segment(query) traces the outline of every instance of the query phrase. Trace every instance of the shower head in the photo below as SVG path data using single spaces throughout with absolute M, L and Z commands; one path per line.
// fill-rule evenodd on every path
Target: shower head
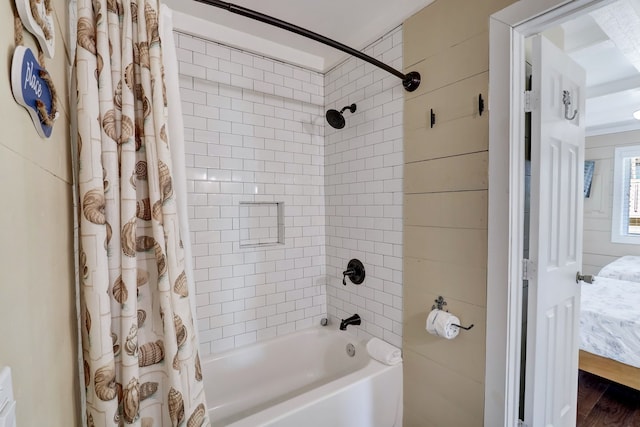
M 348 109 L 353 114 L 356 110 L 356 103 L 346 106 L 339 111 L 335 110 L 336 109 L 331 109 L 326 112 L 326 120 L 332 127 L 336 129 L 340 129 L 344 128 L 345 124 L 345 120 L 343 114 L 344 111 Z

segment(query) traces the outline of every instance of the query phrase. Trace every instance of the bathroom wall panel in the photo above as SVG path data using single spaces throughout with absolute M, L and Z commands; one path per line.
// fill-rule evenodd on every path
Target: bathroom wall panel
M 481 268 L 486 266 L 487 256 L 486 252 L 487 236 L 486 230 L 479 229 L 424 227 L 405 226 L 405 256 L 409 257 L 440 262 L 464 264 L 474 268 Z M 446 287 L 446 282 L 441 286 Z M 476 278 L 482 280 L 485 278 Z
M 437 53 L 421 61 L 410 67 L 412 71 L 417 71 L 426 77 L 416 91 L 407 94 L 407 99 L 416 98 L 438 89 L 475 75 L 485 73 L 488 68 L 488 57 L 489 35 L 488 31 L 484 31 L 479 34 L 462 41 L 448 49 Z
M 400 347 L 402 343 L 402 200 L 403 166 L 403 89 L 397 78 L 356 58 L 350 58 L 325 74 L 325 107 L 338 109 L 356 102 L 356 113 L 345 112 L 346 126 L 340 130 L 325 126 L 326 154 L 325 175 L 327 227 L 327 298 L 329 318 L 335 323 L 357 312 L 364 319 L 361 326 L 349 327 L 350 331 L 365 339 L 375 336 Z M 402 69 L 402 29 L 396 28 L 368 47 L 363 51 L 398 69 Z M 363 284 L 355 285 L 347 279 L 347 286 L 342 286 L 342 274 L 351 258 L 359 258 L 364 264 L 367 274 Z
M 488 151 L 482 151 L 477 153 L 466 154 L 406 164 L 405 171 L 404 190 L 406 194 L 421 193 L 478 190 L 486 190 L 488 186 Z
M 412 254 L 404 258 L 404 275 L 405 283 L 421 282 L 421 289 L 434 293 L 443 292 L 443 282 L 447 285 L 446 292 L 451 298 L 482 306 L 486 305 L 486 287 L 483 279 L 486 275 L 486 261 L 482 245 L 486 244 L 487 204 L 487 191 L 459 191 L 461 192 L 410 194 L 405 195 L 404 216 L 405 230 L 410 230 L 406 238 L 406 250 Z M 425 248 L 438 248 L 442 245 L 447 246 L 454 240 L 453 234 L 458 234 L 472 242 L 479 238 L 478 247 L 473 243 L 467 244 L 470 253 L 456 250 L 453 256 L 447 258 L 443 252 L 415 257 Z M 445 243 L 436 241 L 441 238 Z
M 56 38 L 56 53 L 54 58 L 45 61 L 59 94 L 60 114 L 49 139 L 39 138 L 27 110 L 15 102 L 11 91 L 9 67 L 14 48 L 13 1 L 0 4 L 0 50 L 5 61 L 6 71 L 0 81 L 0 95 L 3 100 L 0 139 L 0 193 L 3 208 L 0 212 L 2 227 L 0 248 L 0 367 L 11 366 L 14 396 L 17 401 L 17 426 L 73 426 L 81 424 L 79 397 L 80 384 L 77 347 L 77 324 L 73 236 L 72 177 L 69 134 L 68 75 L 68 32 L 67 1 L 53 0 L 52 4 L 54 11 Z M 25 30 L 24 45 L 37 51 L 35 41 Z
M 2 22 L 7 24 L 2 26 L 3 47 L 7 48 L 5 78 L 0 79 L 0 94 L 9 107 L 2 112 L 14 111 L 15 120 L 11 120 L 7 114 L 2 117 L 10 127 L 11 134 L 5 133 L 2 144 L 37 164 L 40 168 L 49 170 L 66 182 L 71 182 L 72 178 L 69 150 L 69 144 L 56 144 L 49 141 L 68 141 L 69 135 L 69 109 L 67 98 L 64 94 L 68 94 L 68 79 L 66 71 L 69 63 L 68 56 L 65 46 L 67 32 L 67 3 L 61 0 L 52 1 L 56 18 L 56 52 L 53 59 L 46 59 L 47 68 L 51 73 L 57 92 L 62 95 L 59 103 L 60 117 L 53 129 L 52 137 L 48 140 L 40 139 L 25 109 L 14 101 L 11 89 L 11 83 L 9 68 L 14 46 L 13 15 L 10 3 L 2 9 Z M 24 34 L 25 46 L 33 49 L 37 55 L 37 50 L 34 38 L 25 30 Z
M 404 33 L 405 40 L 411 40 L 413 43 L 405 44 L 403 53 L 405 67 L 411 67 L 417 63 L 438 53 L 446 50 L 489 29 L 488 17 L 493 13 L 502 9 L 512 3 L 514 0 L 487 0 L 479 2 L 469 2 L 469 0 L 450 0 L 446 1 L 436 1 L 420 11 L 405 21 L 406 26 Z M 421 42 L 414 45 L 413 40 Z
M 19 425 L 75 425 L 79 419 L 77 358 L 75 300 L 73 257 L 73 236 L 71 186 L 0 143 L 0 190 L 5 208 L 0 212 L 0 220 L 3 225 L 3 237 L 0 249 L 2 290 L 0 294 L 0 334 L 2 341 L 0 348 L 0 367 L 11 366 Z M 69 144 L 64 139 L 46 143 Z M 33 142 L 40 141 L 36 135 Z
M 404 376 L 404 382 L 405 392 L 404 425 L 419 427 L 483 427 L 483 399 L 478 399 L 484 392 L 483 384 L 473 380 L 413 351 L 409 348 L 403 351 L 404 371 L 412 373 Z M 413 390 L 413 393 L 407 393 L 406 390 Z
M 473 152 L 484 151 L 488 150 L 488 138 L 489 114 L 487 110 L 483 115 L 484 120 L 477 120 L 477 113 L 444 122 L 438 122 L 434 128 L 424 127 L 413 130 L 405 131 L 405 157 L 417 161 L 446 157 Z M 424 120 L 428 120 L 428 110 L 419 109 L 418 113 Z
M 458 228 L 486 229 L 487 225 L 488 191 L 484 190 L 479 191 L 464 191 L 444 193 L 433 193 L 407 194 L 404 198 L 404 220 L 405 226 L 424 226 Z
M 478 102 L 478 95 L 483 93 L 483 99 L 487 100 L 488 78 L 488 73 L 485 71 L 452 83 L 444 82 L 442 86 L 434 90 L 406 100 L 407 111 L 405 119 L 405 129 L 409 131 L 424 128 L 434 129 L 440 125 L 466 117 L 480 118 L 488 123 L 488 117 L 479 115 Z M 430 128 L 430 112 L 432 108 L 437 117 L 434 127 Z M 485 101 L 485 110 L 488 105 Z
M 407 20 L 404 25 L 404 70 L 409 71 L 417 67 L 428 81 L 415 92 L 405 94 L 405 209 L 409 209 L 405 218 L 404 281 L 403 293 L 405 319 L 403 325 L 406 331 L 403 344 L 405 363 L 404 375 L 405 427 L 483 426 L 486 295 L 488 156 L 488 114 L 478 115 L 478 94 L 482 93 L 488 107 L 488 22 L 491 14 L 511 4 L 513 0 L 493 0 L 480 2 L 469 0 L 437 0 Z M 435 297 L 440 295 L 449 302 L 448 309 L 459 317 L 463 324 L 472 323 L 476 325 L 471 331 L 463 331 L 455 341 L 438 340 L 423 329 Z M 478 196 L 460 200 L 435 195 L 472 194 Z M 436 112 L 436 123 L 433 129 L 429 127 L 429 110 Z M 464 221 L 475 212 L 479 213 L 469 222 Z
M 458 261 L 439 261 L 408 257 L 405 257 L 404 268 L 405 283 L 423 282 L 421 289 L 439 295 L 446 293 L 447 297 L 481 306 L 486 305 L 486 284 L 483 279 L 487 274 L 486 266 L 481 267 L 468 265 L 467 263 Z M 423 310 L 433 305 L 433 300 L 425 301 L 426 306 Z M 447 286 L 446 292 L 442 291 L 444 282 Z
M 201 345 L 203 354 L 220 352 L 317 324 L 326 311 L 325 276 L 324 113 L 324 78 L 317 73 L 183 34 L 177 34 L 181 76 L 180 80 L 185 122 L 186 161 L 189 196 L 188 200 L 196 282 L 197 308 Z M 284 243 L 270 246 L 240 247 L 240 202 L 284 202 Z

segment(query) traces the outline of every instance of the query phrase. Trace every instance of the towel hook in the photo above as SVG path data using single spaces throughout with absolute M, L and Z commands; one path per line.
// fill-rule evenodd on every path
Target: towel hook
M 447 305 L 447 303 L 442 296 L 437 296 L 439 297 L 433 301 L 437 304 L 432 305 L 432 310 L 438 309 L 439 310 L 443 310 L 443 307 Z M 469 325 L 471 326 L 466 327 L 457 324 L 453 324 L 451 325 L 467 331 L 473 328 L 474 324 Z
M 569 91 L 565 90 L 563 90 L 563 102 L 565 109 L 564 115 L 565 119 L 570 121 L 574 120 L 578 113 L 578 109 L 574 110 L 573 114 L 570 118 L 569 116 L 569 112 L 571 105 L 571 95 Z

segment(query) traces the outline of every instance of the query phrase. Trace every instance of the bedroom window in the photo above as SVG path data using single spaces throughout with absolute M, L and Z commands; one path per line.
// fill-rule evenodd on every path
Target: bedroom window
M 617 147 L 615 151 L 613 204 L 612 221 L 612 242 L 618 243 L 635 244 L 640 244 L 640 145 L 635 146 Z

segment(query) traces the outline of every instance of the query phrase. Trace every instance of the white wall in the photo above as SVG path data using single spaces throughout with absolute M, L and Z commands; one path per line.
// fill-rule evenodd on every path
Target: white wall
M 355 114 L 345 111 L 346 127 L 338 131 L 327 125 L 325 129 L 326 149 L 325 167 L 327 230 L 327 309 L 332 321 L 337 322 L 357 312 L 363 320 L 361 326 L 348 328 L 364 339 L 375 335 L 401 348 L 402 342 L 402 243 L 403 148 L 403 88 L 398 78 L 356 58 L 351 58 L 325 74 L 326 108 L 338 109 L 356 102 L 357 108 Z M 364 52 L 397 69 L 402 69 L 402 32 L 400 26 L 368 47 Z M 364 264 L 367 275 L 363 284 L 355 285 L 347 279 L 347 286 L 342 286 L 342 274 L 351 258 L 359 258 Z
M 4 60 L 4 71 L 0 80 L 0 96 L 2 100 L 0 120 L 0 199 L 3 207 L 0 211 L 0 335 L 0 368 L 11 366 L 18 426 L 76 426 L 81 424 L 80 381 L 78 366 L 78 334 L 74 262 L 74 240 L 72 174 L 69 130 L 70 116 L 67 68 L 72 62 L 69 53 L 67 1 L 53 0 L 52 4 L 56 38 L 55 58 L 46 59 L 46 68 L 50 72 L 59 95 L 59 115 L 49 139 L 39 138 L 28 112 L 13 100 L 9 70 L 14 48 L 14 2 L 3 2 L 0 6 L 0 54 Z M 24 45 L 37 53 L 37 42 L 25 29 Z
M 592 186 L 591 197 L 585 198 L 584 207 L 584 233 L 583 256 L 583 269 L 585 274 L 596 274 L 605 265 L 623 255 L 640 255 L 640 245 L 620 244 L 611 242 L 611 230 L 615 147 L 640 144 L 640 131 L 632 131 L 619 133 L 589 137 L 586 140 L 585 160 L 595 160 L 595 169 Z
M 326 313 L 325 268 L 324 145 L 324 103 L 323 78 L 320 74 L 182 34 L 177 34 L 185 128 L 186 158 L 189 197 L 188 205 L 192 238 L 197 299 L 197 308 L 202 354 L 215 353 L 317 324 Z M 240 248 L 239 243 L 239 201 L 267 201 L 284 202 L 285 244 L 258 248 Z

